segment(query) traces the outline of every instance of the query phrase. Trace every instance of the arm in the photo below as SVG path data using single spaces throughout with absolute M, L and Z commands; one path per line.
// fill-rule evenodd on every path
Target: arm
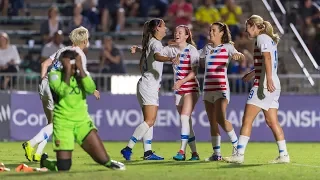
M 41 64 L 41 79 L 42 79 L 46 76 L 48 68 L 52 63 L 52 59 L 49 58 L 47 59 L 43 62 Z
M 120 63 L 121 59 L 121 57 L 119 51 L 117 51 L 115 56 L 113 56 L 110 52 L 104 51 L 105 57 L 109 59 L 112 63 L 116 64 Z
M 267 80 L 272 80 L 272 65 L 271 56 L 270 52 L 264 52 L 261 54 L 263 54 L 265 62 L 266 76 Z
M 63 81 L 62 80 L 62 75 L 60 71 L 52 71 L 48 74 L 49 80 L 49 85 L 53 92 L 55 92 L 59 97 L 63 97 L 67 95 L 68 93 L 72 91 L 72 88 L 67 84 Z M 65 77 L 64 80 L 67 80 Z M 70 80 L 69 81 L 70 83 Z
M 76 66 L 79 71 L 79 77 L 81 78 L 81 82 L 86 93 L 90 94 L 94 94 L 95 90 L 96 90 L 96 86 L 92 78 L 86 74 L 83 68 L 81 58 L 82 57 L 78 56 L 76 58 Z

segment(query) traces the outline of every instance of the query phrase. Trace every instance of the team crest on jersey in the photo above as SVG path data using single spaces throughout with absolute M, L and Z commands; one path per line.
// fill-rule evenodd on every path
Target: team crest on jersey
M 55 144 L 58 148 L 60 145 L 60 140 L 55 140 Z

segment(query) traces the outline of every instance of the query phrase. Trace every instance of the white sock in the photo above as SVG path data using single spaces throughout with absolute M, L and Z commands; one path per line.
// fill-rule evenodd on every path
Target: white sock
M 143 137 L 143 140 L 144 152 L 150 151 L 152 150 L 152 146 L 151 143 L 152 145 L 153 133 L 153 126 L 149 128 L 149 129 Z
M 188 142 L 189 145 L 192 153 L 196 153 L 197 152 L 196 145 L 194 130 L 193 128 L 192 121 L 191 117 L 190 116 L 189 122 L 190 130 L 190 134 Z
M 215 155 L 221 155 L 220 147 L 221 143 L 221 136 L 213 136 L 211 137 L 212 139 L 212 145 L 214 152 Z
M 38 146 L 36 152 L 36 154 L 41 155 L 42 155 L 43 151 L 43 150 L 45 147 L 47 143 L 47 139 L 45 140 L 43 140 Z
M 232 143 L 232 145 L 236 147 L 238 144 L 238 139 L 236 134 L 233 128 L 231 131 L 227 132 L 228 136 L 229 136 L 230 140 Z
M 150 127 L 149 126 L 146 122 L 142 122 L 135 130 L 132 136 L 129 141 L 127 146 L 132 149 L 138 140 L 141 140 L 144 135 L 146 134 Z
M 188 143 L 190 132 L 190 128 L 189 121 L 190 117 L 186 115 L 182 115 L 180 116 L 181 122 L 181 145 L 180 152 L 181 152 L 185 153 L 186 147 Z
M 37 144 L 38 144 L 43 141 L 49 138 L 51 135 L 53 131 L 53 124 L 51 123 L 47 125 L 40 130 L 40 132 L 29 141 L 31 146 L 33 147 Z
M 250 138 L 251 137 L 240 135 L 239 140 L 237 147 L 237 149 L 238 153 L 243 155 L 245 152 L 246 147 Z
M 281 156 L 288 155 L 286 144 L 286 141 L 284 140 L 280 140 L 282 141 L 277 141 L 277 143 L 279 151 L 279 155 Z

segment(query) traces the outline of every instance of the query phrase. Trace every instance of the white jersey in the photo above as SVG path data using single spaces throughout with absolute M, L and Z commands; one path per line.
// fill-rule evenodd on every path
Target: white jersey
M 174 82 L 186 78 L 192 70 L 194 68 L 198 68 L 199 66 L 199 52 L 193 45 L 189 44 L 182 50 L 181 50 L 176 46 L 166 46 L 162 51 L 163 56 L 172 57 L 176 57 L 179 53 L 180 55 L 180 61 L 179 65 L 174 65 L 173 63 L 174 77 Z M 194 92 L 199 92 L 199 84 L 197 79 L 196 77 L 183 84 L 179 89 L 174 92 L 177 94 L 182 94 Z
M 275 88 L 280 90 L 281 86 L 280 81 L 277 74 L 278 58 L 277 45 L 269 36 L 265 34 L 262 34 L 257 36 L 257 38 L 254 51 L 254 64 L 255 72 L 254 87 L 256 87 L 263 86 L 266 90 L 267 86 L 267 82 L 266 77 L 265 61 L 263 57 L 263 52 L 270 52 L 271 59 L 272 73 L 272 78 Z M 261 78 L 264 81 L 260 83 Z
M 213 46 L 209 44 L 204 47 L 200 52 L 200 58 L 204 58 L 205 60 L 205 68 L 204 81 L 203 88 L 204 92 L 212 92 L 216 91 L 223 92 L 228 92 L 230 91 L 229 84 L 227 76 L 227 70 L 228 64 L 230 61 L 234 53 L 237 53 L 237 51 L 232 44 L 226 43 L 228 44 L 222 44 L 218 46 L 214 47 Z
M 161 84 L 163 67 L 163 62 L 156 61 L 154 58 L 154 54 L 156 53 L 160 53 L 163 48 L 163 47 L 162 43 L 158 40 L 154 38 L 151 38 L 148 44 L 148 47 L 146 51 L 146 58 L 144 58 L 143 63 L 143 70 L 141 80 L 140 80 L 142 84 L 146 85 L 150 88 L 155 88 L 159 89 Z
M 89 72 L 87 70 L 87 60 L 86 56 L 82 50 L 79 47 L 75 46 L 68 46 L 60 49 L 49 57 L 53 62 L 52 63 L 52 68 L 50 69 L 58 70 L 63 68 L 62 64 L 59 60 L 59 58 L 62 52 L 67 51 L 65 50 L 70 50 L 75 51 L 80 55 L 82 62 L 83 68 L 87 75 L 89 75 Z

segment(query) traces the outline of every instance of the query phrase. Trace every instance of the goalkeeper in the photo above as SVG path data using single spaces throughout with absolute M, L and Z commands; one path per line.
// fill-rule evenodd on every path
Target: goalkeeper
M 99 136 L 98 135 L 97 130 L 90 117 L 88 111 L 88 106 L 86 102 L 86 94 L 92 94 L 96 89 L 95 83 L 90 76 L 85 73 L 80 56 L 74 51 L 68 50 L 63 52 L 59 58 L 63 66 L 63 70 L 52 70 L 48 76 L 49 82 L 55 105 L 54 109 L 53 132 L 53 148 L 56 153 L 56 161 L 49 160 L 47 154 L 43 154 L 41 158 L 40 165 L 41 167 L 45 167 L 51 170 L 64 171 L 70 170 L 72 162 L 71 160 L 74 147 L 74 140 L 98 163 L 108 168 L 116 170 L 125 170 L 124 164 L 111 160 L 105 149 Z

